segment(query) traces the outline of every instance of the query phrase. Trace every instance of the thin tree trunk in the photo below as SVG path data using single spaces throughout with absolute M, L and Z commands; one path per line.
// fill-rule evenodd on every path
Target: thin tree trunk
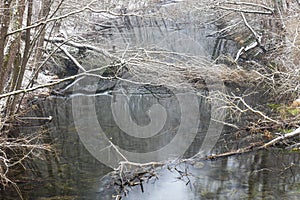
M 38 75 L 39 74 L 34 71 L 38 70 L 39 65 L 42 58 L 44 42 L 46 31 L 45 27 L 46 29 L 47 24 L 46 24 L 40 27 L 40 34 L 37 41 L 35 55 L 33 71 L 33 74 L 36 74 L 34 78 L 35 79 L 37 79 Z M 51 4 L 51 0 L 44 0 L 43 2 L 42 0 L 42 5 L 41 10 L 39 14 L 39 20 L 46 20 L 48 15 L 49 15 L 50 11 Z
M 25 33 L 25 46 L 23 54 L 23 58 L 21 63 L 21 67 L 17 81 L 17 83 L 15 89 L 16 90 L 22 89 L 21 88 L 21 87 L 23 80 L 26 67 L 30 56 L 31 44 L 30 38 L 31 34 L 31 29 L 27 29 Z M 28 0 L 27 9 L 27 19 L 26 26 L 30 26 L 31 25 L 32 15 L 32 8 L 33 0 Z M 16 95 L 12 104 L 13 108 L 17 107 L 16 106 L 17 100 L 19 95 Z M 20 99 L 20 103 L 18 107 L 20 106 L 21 102 L 21 100 Z
M 20 32 L 11 36 L 10 40 L 8 44 L 9 46 L 7 67 L 8 71 L 7 75 L 12 74 L 9 84 L 9 91 L 13 91 L 17 89 L 16 88 L 18 81 L 19 75 L 20 77 L 22 59 L 21 54 L 20 48 L 21 46 L 21 32 Z M 16 2 L 18 6 L 16 11 L 12 11 L 14 12 L 13 22 L 12 20 L 12 25 L 14 29 L 18 29 L 22 27 L 23 17 L 24 19 L 25 4 L 25 0 L 20 0 Z M 13 96 L 10 98 L 8 98 L 6 106 L 7 106 L 7 113 L 8 115 L 13 114 L 15 108 L 14 103 L 17 96 Z
M 1 0 L 1 8 L 4 8 L 0 10 L 0 23 L 1 27 L 0 32 L 0 94 L 3 93 L 7 76 L 7 67 L 5 64 L 7 58 L 5 58 L 4 51 L 5 53 L 5 48 L 7 40 L 6 39 L 6 34 L 7 34 L 10 22 L 11 14 L 10 15 L 11 8 L 10 10 L 12 0 Z

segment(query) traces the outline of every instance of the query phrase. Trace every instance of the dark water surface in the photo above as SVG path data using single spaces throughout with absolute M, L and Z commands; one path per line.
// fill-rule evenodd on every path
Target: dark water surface
M 211 161 L 197 161 L 193 165 L 183 163 L 176 166 L 177 172 L 174 167 L 170 171 L 166 166 L 157 169 L 157 179 L 153 178 L 144 184 L 144 193 L 139 186 L 132 188 L 124 199 L 136 200 L 141 199 L 164 199 L 181 200 L 206 199 L 300 199 L 300 153 L 273 149 L 268 151 L 262 151 Z M 26 199 L 113 199 L 114 189 L 110 186 L 112 181 L 110 176 L 106 174 L 112 170 L 94 158 L 86 149 L 78 136 L 72 115 L 72 109 L 71 98 L 59 98 L 53 97 L 41 102 L 37 105 L 44 109 L 43 115 L 51 115 L 55 118 L 47 126 L 49 131 L 45 133 L 46 137 L 45 142 L 49 142 L 56 147 L 56 152 L 40 154 L 45 160 L 34 160 L 27 163 L 26 167 L 33 171 L 27 171 L 28 176 L 20 175 L 19 185 Z M 157 143 L 156 139 L 145 141 L 132 141 L 128 144 L 123 132 L 114 124 L 109 106 L 113 95 L 100 95 L 96 98 L 98 103 L 99 119 L 108 135 L 113 133 L 112 140 L 122 147 L 131 149 L 144 151 L 156 147 Z M 201 132 L 208 128 L 200 124 L 198 135 L 186 155 L 190 156 L 197 153 L 203 139 Z M 158 100 L 149 97 L 148 106 L 144 95 L 139 95 L 133 100 L 135 107 L 143 100 L 140 110 L 135 110 L 136 113 L 142 113 L 141 111 Z M 176 117 L 168 122 L 170 126 L 177 123 L 176 114 L 176 109 L 169 108 L 169 112 Z M 7 194 L 1 199 L 17 199 L 16 194 Z M 209 115 L 204 115 L 200 118 L 207 124 Z M 167 134 L 164 140 L 168 141 L 175 135 Z M 209 113 L 209 108 L 202 107 L 202 113 Z M 178 171 L 187 172 L 188 176 L 181 176 Z M 32 127 L 24 128 L 24 132 L 31 131 Z M 42 115 L 40 111 L 33 112 L 36 116 Z M 139 116 L 141 122 L 147 118 Z M 217 152 L 221 150 L 216 147 Z M 167 98 L 165 102 L 171 99 Z

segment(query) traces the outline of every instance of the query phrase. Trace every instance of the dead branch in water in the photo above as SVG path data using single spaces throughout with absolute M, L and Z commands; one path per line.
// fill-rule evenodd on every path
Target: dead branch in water
M 238 155 L 254 151 L 265 149 L 272 146 L 273 145 L 275 145 L 281 141 L 285 140 L 286 139 L 290 139 L 296 137 L 300 135 L 300 127 L 290 133 L 283 134 L 270 141 L 266 143 L 260 142 L 253 143 L 251 144 L 247 147 L 238 149 L 234 151 L 227 152 L 215 155 L 210 155 L 205 157 L 205 159 L 214 159 L 227 157 L 235 155 Z
M 215 154 L 207 156 L 201 159 L 210 159 L 210 160 L 214 159 L 227 157 L 235 155 L 238 155 L 250 152 L 257 150 L 258 150 L 257 146 L 261 145 L 263 143 L 261 142 L 257 143 L 254 143 L 250 145 L 247 147 L 232 151 L 219 154 L 213 155 Z

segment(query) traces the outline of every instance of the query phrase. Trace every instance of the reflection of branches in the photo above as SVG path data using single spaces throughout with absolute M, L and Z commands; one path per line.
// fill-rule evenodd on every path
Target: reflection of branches
M 144 192 L 143 182 L 148 182 L 149 180 L 154 178 L 158 178 L 156 172 L 155 174 L 155 169 L 160 166 L 164 166 L 164 163 L 154 162 L 142 164 L 138 163 L 134 163 L 127 161 L 125 162 L 120 162 L 120 166 L 111 174 L 113 179 L 116 191 L 117 192 L 116 199 L 122 199 L 118 197 L 120 197 L 127 194 L 128 193 L 128 189 L 135 186 L 140 186 L 142 192 Z
M 21 192 L 18 187 L 12 180 L 7 177 L 10 168 L 16 165 L 20 165 L 23 166 L 23 164 L 24 160 L 33 156 L 34 156 L 34 152 L 38 150 L 39 151 L 44 150 L 48 151 L 51 149 L 49 145 L 39 144 L 39 141 L 40 135 L 34 137 L 30 137 L 16 138 L 18 139 L 0 137 L 0 180 L 3 187 L 7 186 L 8 184 L 12 184 L 15 188 L 19 195 L 21 199 L 23 199 L 21 193 Z

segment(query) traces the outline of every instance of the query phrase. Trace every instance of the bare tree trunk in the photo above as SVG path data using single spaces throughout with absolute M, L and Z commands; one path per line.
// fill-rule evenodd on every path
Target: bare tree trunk
M 9 39 L 7 46 L 8 44 L 8 61 L 6 64 L 5 62 L 8 73 L 6 74 L 12 74 L 12 77 L 10 78 L 9 85 L 9 91 L 17 90 L 16 89 L 16 88 L 19 76 L 20 76 L 22 59 L 20 50 L 21 48 L 21 32 L 20 32 L 13 35 Z M 12 23 L 13 29 L 18 29 L 22 27 L 23 17 L 25 9 L 25 0 L 20 0 L 15 3 L 18 5 L 17 9 L 13 11 Z M 7 100 L 7 110 L 8 114 L 12 114 L 14 112 L 14 108 L 13 104 L 14 100 L 18 96 L 13 96 Z
M 17 90 L 21 89 L 21 87 L 23 80 L 25 71 L 30 55 L 31 44 L 30 37 L 31 33 L 31 29 L 27 29 L 25 33 L 25 46 L 23 54 L 23 57 L 21 61 L 21 68 L 18 74 L 18 77 L 17 77 L 15 90 Z M 31 25 L 32 15 L 32 8 L 33 0 L 28 0 L 27 9 L 27 20 L 26 25 L 27 27 Z M 17 94 L 14 98 L 12 105 L 12 108 L 15 108 L 17 103 L 18 96 Z
M 35 79 L 37 79 L 38 75 L 38 73 L 36 73 L 36 70 L 38 70 L 38 66 L 40 65 L 40 60 L 41 62 L 43 52 L 44 40 L 46 32 L 46 28 L 47 24 L 42 25 L 39 30 L 40 32 L 37 41 L 35 53 L 34 65 L 33 68 L 33 74 L 36 74 L 34 78 Z M 43 0 L 42 3 L 41 9 L 39 15 L 39 20 L 46 20 L 50 12 L 51 0 Z
M 5 87 L 5 83 L 7 79 L 7 67 L 5 64 L 6 59 L 4 54 L 5 50 L 6 42 L 7 42 L 6 37 L 10 23 L 10 17 L 11 19 L 10 10 L 12 0 L 1 0 L 1 8 L 4 8 L 0 10 L 0 23 L 1 27 L 0 32 L 0 93 L 2 93 L 3 92 Z

